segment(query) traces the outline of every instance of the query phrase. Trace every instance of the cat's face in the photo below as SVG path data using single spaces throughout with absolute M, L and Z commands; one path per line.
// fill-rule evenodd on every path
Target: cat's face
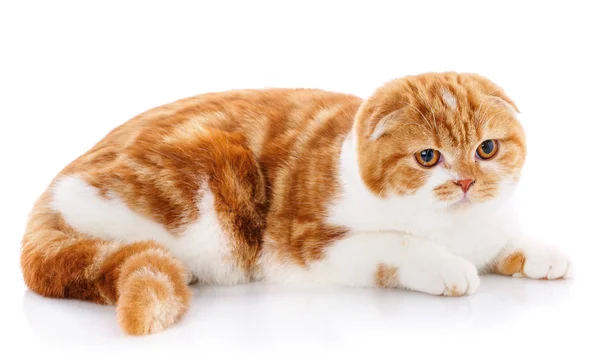
M 435 207 L 463 207 L 507 196 L 517 183 L 526 153 L 524 132 L 516 116 L 517 110 L 514 104 L 499 87 L 483 77 L 471 74 L 441 73 L 431 73 L 391 81 L 382 87 L 362 105 L 358 113 L 355 128 L 361 173 L 365 183 L 371 191 L 383 197 L 421 195 Z

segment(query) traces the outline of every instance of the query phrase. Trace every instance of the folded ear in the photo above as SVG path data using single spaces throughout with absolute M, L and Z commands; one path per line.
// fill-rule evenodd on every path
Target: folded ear
M 516 114 L 520 113 L 520 112 L 516 105 L 511 99 L 506 96 L 490 96 L 491 99 L 496 102 L 509 109 L 512 113 Z
M 481 86 L 481 92 L 488 95 L 487 97 L 496 102 L 497 102 L 507 108 L 512 112 L 516 114 L 520 113 L 516 105 L 506 94 L 503 88 L 494 83 L 490 80 L 478 74 L 471 73 L 467 73 L 464 75 L 468 76 Z
M 489 116 L 489 112 L 490 108 L 498 110 L 503 110 L 507 111 L 515 118 L 517 118 L 519 111 L 514 103 L 508 98 L 501 95 L 486 95 L 482 98 L 480 106 L 475 115 L 476 118 Z
M 398 109 L 382 117 L 373 116 L 370 121 L 369 119 L 370 140 L 375 140 L 381 137 L 387 133 L 397 122 L 401 121 L 404 111 L 403 109 Z

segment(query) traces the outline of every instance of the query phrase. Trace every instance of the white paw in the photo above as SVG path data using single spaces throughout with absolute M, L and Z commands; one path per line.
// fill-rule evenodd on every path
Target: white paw
M 480 282 L 477 269 L 471 262 L 456 256 L 449 256 L 438 261 L 432 262 L 419 271 L 420 275 L 413 276 L 411 286 L 406 286 L 412 289 L 435 295 L 456 296 L 460 296 L 474 293 L 479 286 Z
M 567 279 L 572 277 L 573 271 L 571 264 L 567 255 L 555 249 L 549 248 L 540 249 L 542 248 L 530 251 L 525 254 L 525 260 L 523 268 L 523 272 L 527 277 L 535 279 L 550 279 L 548 280 L 563 278 Z
M 451 262 L 445 263 L 441 266 L 441 277 L 443 280 L 445 288 L 442 294 L 448 296 L 461 296 L 467 294 L 471 294 L 475 292 L 479 286 L 480 281 L 476 267 L 472 263 L 460 258 L 451 259 Z

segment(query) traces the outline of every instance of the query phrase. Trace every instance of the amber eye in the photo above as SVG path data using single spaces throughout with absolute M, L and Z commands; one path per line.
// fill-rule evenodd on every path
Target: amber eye
M 492 158 L 497 154 L 498 150 L 498 141 L 496 140 L 487 140 L 483 142 L 482 142 L 478 148 L 477 149 L 477 154 L 481 160 L 488 160 Z
M 428 149 L 415 153 L 415 157 L 417 161 L 421 166 L 429 168 L 434 166 L 439 162 L 440 158 L 440 152 L 436 150 L 432 149 Z

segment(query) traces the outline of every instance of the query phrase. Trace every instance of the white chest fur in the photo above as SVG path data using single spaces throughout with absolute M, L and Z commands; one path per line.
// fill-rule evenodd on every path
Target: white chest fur
M 468 260 L 480 268 L 486 265 L 506 244 L 512 229 L 516 223 L 512 210 L 510 200 L 501 198 L 482 204 L 473 205 L 467 209 L 459 211 L 454 210 L 436 209 L 429 201 L 429 189 L 440 181 L 440 175 L 433 174 L 423 188 L 413 195 L 398 197 L 381 198 L 376 196 L 366 188 L 359 174 L 354 146 L 350 140 L 346 140 L 343 146 L 340 163 L 340 182 L 343 188 L 342 195 L 330 209 L 329 222 L 345 226 L 357 232 L 392 231 L 409 234 L 443 246 L 451 252 Z

